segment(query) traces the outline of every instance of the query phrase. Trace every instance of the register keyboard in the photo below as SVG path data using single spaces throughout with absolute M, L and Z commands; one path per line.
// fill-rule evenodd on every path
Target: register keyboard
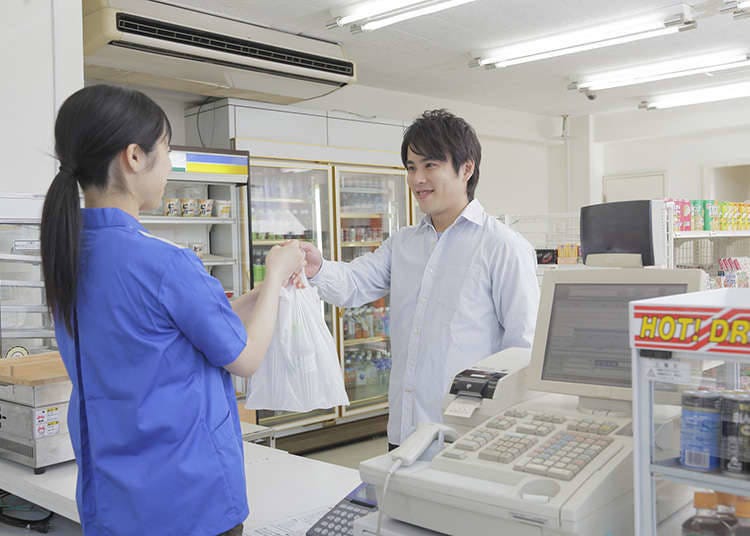
M 510 409 L 488 420 L 457 440 L 432 461 L 433 468 L 461 475 L 475 475 L 487 480 L 513 485 L 521 480 L 524 474 L 537 475 L 563 481 L 571 481 L 608 448 L 614 443 L 614 432 L 623 426 L 622 420 L 592 417 L 582 418 L 580 413 L 573 415 L 515 409 Z

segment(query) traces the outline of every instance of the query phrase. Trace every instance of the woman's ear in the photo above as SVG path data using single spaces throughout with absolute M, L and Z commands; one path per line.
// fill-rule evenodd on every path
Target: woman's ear
M 140 146 L 136 144 L 129 144 L 121 153 L 121 162 L 122 168 L 125 173 L 138 173 L 146 168 L 146 155 Z

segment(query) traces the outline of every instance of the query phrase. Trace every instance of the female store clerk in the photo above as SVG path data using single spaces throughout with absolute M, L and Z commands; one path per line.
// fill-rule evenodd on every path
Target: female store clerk
M 138 222 L 138 212 L 158 207 L 171 166 L 169 156 L 170 124 L 161 108 L 141 92 L 97 84 L 75 92 L 60 107 L 55 126 L 55 149 L 61 166 L 45 198 L 41 227 L 42 264 L 48 303 L 55 316 L 57 342 L 73 386 L 67 420 L 78 466 L 77 503 L 84 535 L 242 535 L 241 525 L 248 514 L 242 445 L 235 396 L 229 373 L 248 377 L 257 369 L 270 342 L 276 320 L 280 288 L 302 269 L 304 255 L 296 242 L 274 248 L 267 255 L 267 277 L 261 288 L 229 303 L 219 282 L 208 274 L 194 253 L 152 235 Z M 79 184 L 83 192 L 86 208 L 79 209 Z

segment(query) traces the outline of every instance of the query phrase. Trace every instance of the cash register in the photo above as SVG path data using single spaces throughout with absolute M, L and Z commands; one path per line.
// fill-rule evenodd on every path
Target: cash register
M 576 535 L 629 536 L 633 534 L 633 492 L 631 410 L 631 357 L 628 344 L 628 303 L 633 300 L 700 290 L 704 274 L 698 270 L 615 269 L 584 270 L 551 272 L 545 276 L 530 363 L 526 371 L 526 388 L 545 393 L 542 397 L 520 402 L 483 420 L 468 432 L 458 436 L 442 424 L 424 424 L 395 451 L 360 463 L 362 481 L 376 486 L 379 506 L 387 518 L 442 533 L 459 535 L 510 534 L 517 536 Z M 668 426 L 679 413 L 679 393 L 667 387 L 655 395 L 676 411 L 664 417 L 655 448 L 672 448 L 679 443 L 679 425 Z M 678 492 L 658 494 L 664 501 L 658 505 L 661 519 L 684 506 L 689 498 Z M 419 456 L 422 451 L 435 452 L 434 441 L 449 440 L 432 460 Z

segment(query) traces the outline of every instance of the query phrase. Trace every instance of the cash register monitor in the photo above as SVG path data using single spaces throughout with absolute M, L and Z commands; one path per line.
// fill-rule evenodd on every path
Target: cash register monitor
M 701 270 L 633 269 L 603 269 L 587 268 L 579 270 L 561 270 L 546 273 L 543 282 L 539 310 L 527 379 L 530 390 L 579 396 L 584 408 L 589 401 L 592 408 L 601 407 L 604 401 L 631 401 L 631 351 L 628 338 L 629 318 L 628 303 L 633 300 L 684 293 L 700 290 L 703 279 Z M 679 404 L 676 392 L 657 392 L 656 396 L 663 403 Z M 630 404 L 614 403 L 610 409 L 618 407 L 627 412 Z

